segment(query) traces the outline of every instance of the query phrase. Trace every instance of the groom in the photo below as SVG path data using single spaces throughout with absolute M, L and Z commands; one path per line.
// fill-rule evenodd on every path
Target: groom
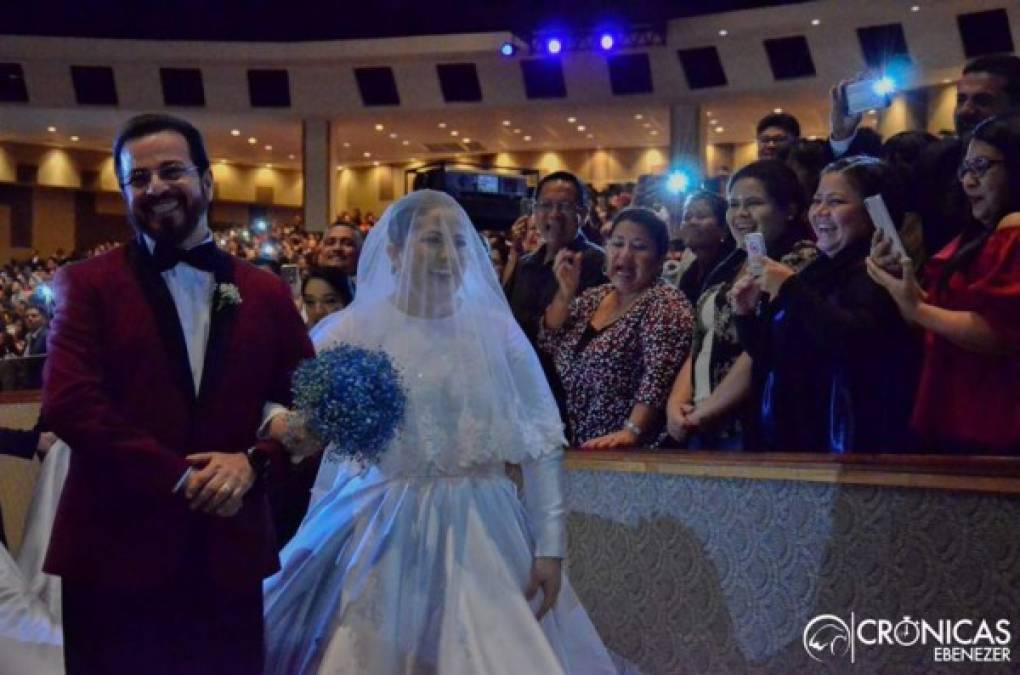
M 278 279 L 218 250 L 211 239 L 207 216 L 214 184 L 201 134 L 187 121 L 164 115 L 140 115 L 127 122 L 113 143 L 114 167 L 137 238 L 126 245 L 92 259 L 63 268 L 54 281 L 57 305 L 51 328 L 44 376 L 43 419 L 73 451 L 47 557 L 45 571 L 62 577 L 66 673 L 257 674 L 263 669 L 262 579 L 279 568 L 261 472 L 280 447 L 255 441 L 268 403 L 288 404 L 291 371 L 313 351 L 286 286 Z

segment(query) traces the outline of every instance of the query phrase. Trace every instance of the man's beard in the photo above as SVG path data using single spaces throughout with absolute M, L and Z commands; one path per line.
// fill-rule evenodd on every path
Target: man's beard
M 135 229 L 147 235 L 155 241 L 175 246 L 188 239 L 208 210 L 208 202 L 202 194 L 190 200 L 180 191 L 138 201 L 128 215 L 129 220 Z M 170 199 L 177 201 L 177 208 L 165 215 L 159 215 L 153 208 L 156 204 L 165 203 Z

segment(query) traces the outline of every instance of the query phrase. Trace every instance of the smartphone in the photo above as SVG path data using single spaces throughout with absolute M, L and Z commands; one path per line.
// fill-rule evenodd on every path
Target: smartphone
M 299 298 L 301 295 L 301 282 L 299 268 L 294 264 L 285 264 L 281 266 L 281 276 L 286 283 L 290 286 L 293 298 Z
M 876 228 L 882 232 L 885 237 L 891 240 L 894 250 L 899 258 L 909 257 L 903 244 L 895 224 L 892 220 L 882 196 L 879 194 L 868 197 L 863 200 L 872 222 Z
M 754 274 L 760 273 L 762 268 L 761 260 L 767 255 L 766 247 L 762 233 L 758 232 L 753 232 L 745 235 L 745 244 L 748 256 L 749 267 Z
M 846 104 L 846 114 L 851 115 L 857 115 L 873 109 L 887 108 L 892 102 L 890 94 L 880 94 L 875 91 L 878 80 L 869 79 L 844 85 L 844 100 Z
M 519 216 L 529 216 L 533 213 L 535 205 L 535 199 L 528 197 L 524 197 L 520 199 L 519 206 Z

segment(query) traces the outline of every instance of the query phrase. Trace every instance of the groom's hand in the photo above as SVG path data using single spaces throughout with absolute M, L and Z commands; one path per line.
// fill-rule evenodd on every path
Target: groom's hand
M 194 468 L 188 480 L 185 493 L 191 509 L 226 517 L 234 516 L 243 504 L 243 497 L 254 483 L 255 475 L 248 459 L 244 453 L 213 453 L 194 453 L 185 458 Z
M 539 621 L 555 604 L 559 594 L 562 582 L 561 566 L 562 562 L 560 558 L 546 557 L 537 557 L 534 561 L 530 574 L 529 584 L 525 592 L 526 599 L 530 601 L 534 596 L 540 587 L 543 592 L 543 603 L 536 613 L 536 617 Z

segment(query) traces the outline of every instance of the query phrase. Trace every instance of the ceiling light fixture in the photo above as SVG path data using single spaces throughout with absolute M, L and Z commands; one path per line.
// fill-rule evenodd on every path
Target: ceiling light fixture
M 728 31 L 725 29 L 721 29 L 718 33 L 719 35 L 724 37 L 728 35 Z
M 235 137 L 240 135 L 240 130 L 238 129 L 232 129 L 230 133 L 231 133 L 232 136 L 236 136 Z
M 248 143 L 253 145 L 257 143 L 257 138 L 255 137 L 249 137 L 247 141 Z
M 385 127 L 384 126 L 384 125 L 380 123 L 375 123 L 374 127 L 376 131 L 383 131 Z

